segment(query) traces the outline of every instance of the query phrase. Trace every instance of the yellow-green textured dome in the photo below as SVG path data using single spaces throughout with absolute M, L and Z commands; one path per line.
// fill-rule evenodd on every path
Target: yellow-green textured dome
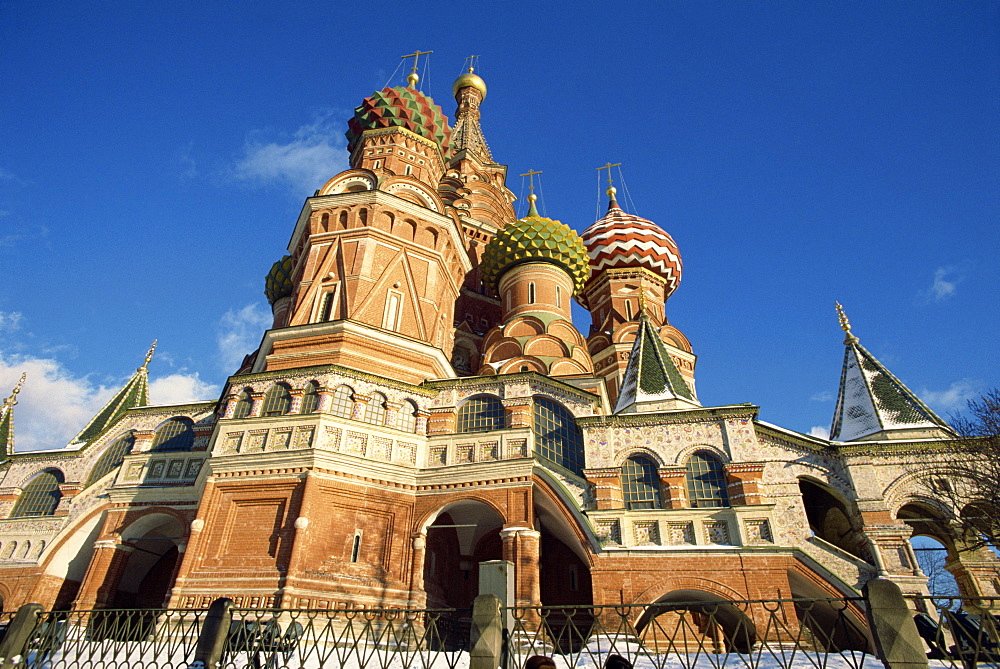
M 484 284 L 495 297 L 498 293 L 498 284 L 501 277 L 510 267 L 527 262 L 552 262 L 563 268 L 573 279 L 576 294 L 581 290 L 589 274 L 588 256 L 582 240 L 570 227 L 560 222 L 534 214 L 503 227 L 484 249 L 480 267 Z
M 292 272 L 292 260 L 290 255 L 285 255 L 278 261 L 274 263 L 271 269 L 265 278 L 265 288 L 264 293 L 268 300 L 269 304 L 273 305 L 278 299 L 291 295 L 293 287 L 291 274 Z

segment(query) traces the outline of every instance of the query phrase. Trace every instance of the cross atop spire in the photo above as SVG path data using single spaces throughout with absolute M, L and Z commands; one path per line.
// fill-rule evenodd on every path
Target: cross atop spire
M 26 379 L 26 372 L 24 372 L 13 389 L 10 396 L 3 402 L 10 407 L 18 403 L 16 398 L 20 391 Z
M 835 302 L 837 312 L 841 327 L 846 334 L 845 343 L 846 344 L 858 341 L 857 337 L 851 333 L 851 326 L 841 304 L 839 302 Z
M 539 215 L 536 206 L 537 197 L 534 192 L 535 187 L 533 180 L 534 175 L 542 174 L 542 171 L 537 171 L 528 169 L 529 171 L 519 176 L 524 177 L 529 177 L 529 188 L 530 192 L 528 197 L 529 205 L 529 209 L 527 217 L 538 217 Z
M 617 189 L 613 186 L 612 173 L 611 168 L 614 167 L 621 166 L 622 163 L 613 164 L 609 162 L 602 166 L 595 169 L 598 171 L 606 169 L 608 172 L 607 176 L 608 188 L 606 192 L 610 199 L 609 204 L 609 209 L 616 208 L 620 208 L 616 200 L 616 195 Z
M 152 358 L 154 354 L 157 344 L 158 339 L 154 339 L 149 350 L 148 351 L 143 363 L 137 370 L 139 372 L 146 372 L 148 369 L 148 365 Z
M 26 378 L 26 373 L 22 373 L 21 377 L 13 389 L 11 395 L 0 404 L 0 445 L 3 449 L 3 456 L 8 456 L 13 453 L 14 445 L 13 408 L 17 403 L 16 398 L 22 387 Z
M 419 76 L 417 73 L 419 56 L 434 53 L 431 51 L 423 51 L 415 50 L 414 53 L 401 56 L 401 59 L 414 58 L 411 72 L 407 77 L 408 86 L 411 88 L 415 88 L 419 80 Z

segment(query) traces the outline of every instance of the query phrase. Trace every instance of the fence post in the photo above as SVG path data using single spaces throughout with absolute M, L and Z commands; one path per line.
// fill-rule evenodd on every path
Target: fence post
M 16 612 L 0 645 L 0 667 L 12 667 L 20 661 L 16 659 L 21 657 L 38 623 L 39 616 L 43 610 L 42 604 L 30 603 L 21 606 Z
M 218 598 L 211 603 L 200 633 L 192 663 L 188 665 L 190 669 L 218 669 L 230 628 L 234 603 L 230 598 Z
M 866 614 L 877 652 L 886 669 L 925 669 L 929 666 L 925 649 L 913 619 L 913 613 L 908 607 L 900 589 L 893 581 L 877 578 L 868 581 L 863 587 L 863 592 L 866 602 Z
M 470 643 L 470 662 L 469 669 L 496 669 L 500 666 L 502 646 L 501 601 L 496 595 L 488 594 L 483 594 L 476 597 L 473 606 L 472 623 Z

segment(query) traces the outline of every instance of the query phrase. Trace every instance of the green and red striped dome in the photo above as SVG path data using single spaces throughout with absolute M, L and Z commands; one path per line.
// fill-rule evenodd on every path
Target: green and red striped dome
M 366 98 L 355 110 L 354 117 L 348 121 L 349 129 L 346 134 L 349 152 L 353 152 L 359 142 L 364 131 L 382 128 L 403 127 L 421 136 L 437 143 L 444 155 L 448 154 L 451 130 L 447 118 L 433 99 L 414 89 L 406 87 L 394 87 L 381 90 Z

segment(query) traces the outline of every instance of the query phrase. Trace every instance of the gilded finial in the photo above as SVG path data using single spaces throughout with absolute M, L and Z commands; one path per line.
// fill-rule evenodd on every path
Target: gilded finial
M 612 164 L 609 162 L 605 165 L 595 169 L 598 171 L 606 169 L 608 170 L 608 174 L 607 178 L 608 186 L 606 193 L 609 197 L 609 209 L 615 208 L 619 208 L 616 198 L 617 189 L 613 186 L 612 173 L 611 168 L 622 165 L 620 163 Z
M 143 364 L 136 371 L 142 372 L 147 371 L 148 365 L 152 358 L 154 354 L 157 344 L 158 340 L 154 339 L 147 353 Z
M 839 302 L 835 302 L 836 309 L 838 314 L 838 318 L 842 329 L 846 334 L 845 343 L 851 343 L 857 341 L 857 337 L 851 333 L 851 326 L 842 306 Z
M 639 297 L 638 295 L 639 312 L 638 316 L 641 317 L 645 315 L 646 303 L 645 295 L 640 288 Z M 613 189 L 608 190 L 614 190 Z
M 10 396 L 6 399 L 4 403 L 10 406 L 13 406 L 18 403 L 16 398 L 20 391 L 26 379 L 26 372 L 23 372 L 19 380 L 13 389 Z
M 537 196 L 534 192 L 535 187 L 533 181 L 534 175 L 540 174 L 543 172 L 528 169 L 529 171 L 519 176 L 524 177 L 529 177 L 529 185 L 530 193 L 528 197 L 529 206 L 529 210 L 526 217 L 539 217 L 536 205 Z
M 434 53 L 431 51 L 422 51 L 416 50 L 414 53 L 401 56 L 402 59 L 410 58 L 414 59 L 412 68 L 410 73 L 407 77 L 408 87 L 416 89 L 416 85 L 419 81 L 419 76 L 417 73 L 419 56 Z

